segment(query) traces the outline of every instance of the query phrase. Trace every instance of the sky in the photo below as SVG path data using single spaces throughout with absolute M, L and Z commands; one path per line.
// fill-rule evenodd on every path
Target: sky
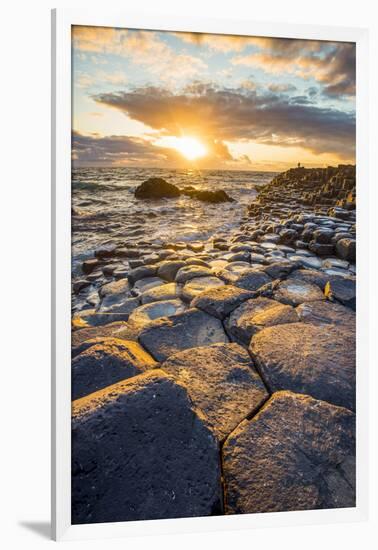
M 283 171 L 300 163 L 308 168 L 355 162 L 355 45 L 350 43 L 190 33 L 146 31 L 99 27 L 85 27 L 73 26 L 72 31 L 73 111 L 72 159 L 74 167 L 142 166 L 147 167 Z

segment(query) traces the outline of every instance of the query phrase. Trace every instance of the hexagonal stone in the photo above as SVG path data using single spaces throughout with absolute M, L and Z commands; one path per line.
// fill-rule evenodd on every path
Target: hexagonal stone
M 128 274 L 128 280 L 131 285 L 133 285 L 138 281 L 145 278 L 149 277 L 153 277 L 156 273 L 157 269 L 156 266 L 152 265 L 144 265 L 131 270 Z
M 197 277 L 201 277 L 212 276 L 213 274 L 210 268 L 199 265 L 194 265 L 190 264 L 183 267 L 179 269 L 174 280 L 178 283 L 184 284 L 188 281 L 192 279 Z
M 308 394 L 319 399 L 354 410 L 355 406 L 355 332 L 353 326 L 341 326 L 337 327 L 329 325 L 325 331 L 324 326 L 304 323 L 293 323 L 266 328 L 254 335 L 250 344 L 250 351 L 258 366 L 261 374 L 271 392 L 286 389 L 300 393 Z
M 96 315 L 101 315 L 102 322 L 97 321 L 97 324 L 105 324 L 119 320 L 127 321 L 130 315 L 140 304 L 139 298 L 133 297 L 125 297 L 122 295 L 114 294 L 110 294 L 104 297 L 96 311 Z
M 253 297 L 254 293 L 250 291 L 230 285 L 226 285 L 218 288 L 213 288 L 202 293 L 191 302 L 191 307 L 196 307 L 220 319 L 224 319 L 228 314 L 245 301 Z
M 143 347 L 149 351 L 158 361 L 163 361 L 173 354 L 186 349 L 208 345 L 215 343 L 227 343 L 228 339 L 224 331 L 221 321 L 209 315 L 204 312 L 193 308 L 185 312 L 166 319 L 162 319 L 151 322 L 148 326 L 143 329 L 139 336 L 139 340 Z
M 336 244 L 336 252 L 339 257 L 350 262 L 356 262 L 356 240 L 347 238 L 343 238 L 338 240 Z
M 288 279 L 280 283 L 274 293 L 274 298 L 283 303 L 293 305 L 295 306 L 305 302 L 317 301 L 326 299 L 325 295 L 321 291 L 318 286 L 298 280 L 292 279 Z
M 271 277 L 274 279 L 282 278 L 285 277 L 293 271 L 297 266 L 293 261 L 285 259 L 279 260 L 275 259 L 269 266 L 265 267 L 264 271 Z
M 354 311 L 356 308 L 356 282 L 355 277 L 334 276 L 330 276 L 330 280 L 327 283 L 325 289 L 325 294 L 329 299 L 336 300 L 344 305 L 353 309 Z
M 141 294 L 140 298 L 142 304 L 165 300 L 169 300 L 178 299 L 181 288 L 176 283 L 172 282 L 148 289 Z
M 223 469 L 225 481 L 225 506 L 227 514 L 288 511 L 355 507 L 355 415 L 350 411 L 310 397 L 289 392 L 279 392 L 273 395 L 253 419 L 243 421 L 227 439 L 223 448 Z
M 161 368 L 176 379 L 181 384 L 185 385 L 194 405 L 203 413 L 205 422 L 215 434 L 219 440 L 223 440 L 243 419 L 261 406 L 268 396 L 267 391 L 260 377 L 254 367 L 248 352 L 238 345 L 233 344 L 214 344 L 210 346 L 190 349 L 175 354 L 162 364 Z
M 323 302 L 310 302 L 299 305 L 296 309 L 299 319 L 304 322 L 314 324 L 348 325 L 353 327 L 356 321 L 355 314 L 348 308 L 336 303 L 331 303 L 327 301 Z
M 224 269 L 220 275 L 224 281 L 225 280 L 227 284 L 231 284 L 238 287 L 243 288 L 247 290 L 255 291 L 272 281 L 271 277 L 261 270 L 252 268 L 248 268 L 239 273 L 240 274 L 235 274 Z
M 142 328 L 153 320 L 172 316 L 185 311 L 186 307 L 181 300 L 177 299 L 175 300 L 170 300 L 154 302 L 143 305 L 134 310 L 132 314 L 130 315 L 129 320 L 133 325 Z
M 322 260 L 318 258 L 315 256 L 306 256 L 295 254 L 291 255 L 290 256 L 290 260 L 297 263 L 302 266 L 306 268 L 313 269 L 317 269 L 321 267 L 322 265 Z
M 128 340 L 137 340 L 138 331 L 130 323 L 121 321 L 119 322 L 115 322 L 96 327 L 83 328 L 72 332 L 71 339 L 71 346 L 72 356 L 75 356 L 75 350 L 84 342 L 91 339 L 96 338 L 111 337 Z
M 160 264 L 157 271 L 157 276 L 167 281 L 174 281 L 176 275 L 178 270 L 186 265 L 184 261 L 178 260 L 171 261 L 165 261 Z
M 165 281 L 164 281 L 158 277 L 147 277 L 137 281 L 134 285 L 133 289 L 137 294 L 142 293 L 153 288 L 165 285 Z
M 330 278 L 326 273 L 313 269 L 298 269 L 289 275 L 287 280 L 292 280 L 301 281 L 318 286 L 323 291 L 327 282 Z
M 254 334 L 265 327 L 281 324 L 298 322 L 298 315 L 293 307 L 264 297 L 255 298 L 247 300 L 232 312 L 225 322 L 225 327 L 230 337 L 235 340 L 244 344 L 248 345 L 253 335 Z
M 127 298 L 122 302 L 111 305 L 107 307 L 100 305 L 100 308 L 96 309 L 86 309 L 75 313 L 72 317 L 73 323 L 79 326 L 93 326 L 93 327 L 107 324 L 118 321 L 127 321 L 131 312 L 139 306 L 139 300 L 136 298 Z
M 191 302 L 195 297 L 208 290 L 221 287 L 225 285 L 224 281 L 214 276 L 209 277 L 200 277 L 192 279 L 186 283 L 182 289 L 181 294 L 182 299 L 187 302 Z
M 128 293 L 130 289 L 129 283 L 127 278 L 123 278 L 125 279 L 120 279 L 116 281 L 113 281 L 102 286 L 99 290 L 99 294 L 101 298 L 111 295 L 120 295 L 118 294 L 124 295 Z
M 73 403 L 72 430 L 72 523 L 77 524 L 206 516 L 222 512 L 220 460 L 217 441 L 195 412 L 185 389 L 159 369 L 118 383 Z
M 72 362 L 72 399 L 77 399 L 111 385 L 119 381 L 136 375 L 156 366 L 156 362 L 138 343 L 114 338 L 108 338 L 105 343 L 101 344 L 97 343 L 89 347 L 74 358 Z

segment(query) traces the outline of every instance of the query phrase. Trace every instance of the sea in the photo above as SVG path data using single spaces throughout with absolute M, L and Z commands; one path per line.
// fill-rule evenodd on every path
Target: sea
M 157 244 L 179 241 L 205 241 L 214 233 L 225 233 L 237 226 L 245 213 L 246 207 L 256 195 L 258 187 L 271 181 L 277 172 L 174 169 L 118 167 L 114 168 L 96 168 L 75 168 L 72 173 L 72 246 L 73 272 L 77 271 L 78 266 L 83 260 L 92 255 L 95 249 L 123 241 L 134 244 L 145 241 L 152 241 Z M 137 186 L 150 177 L 160 177 L 180 188 L 190 185 L 197 189 L 224 189 L 236 202 L 211 204 L 184 196 L 153 201 L 135 199 L 134 192 Z

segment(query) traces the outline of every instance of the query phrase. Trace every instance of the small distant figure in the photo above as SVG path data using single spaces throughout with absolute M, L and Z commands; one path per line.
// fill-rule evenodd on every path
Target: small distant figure
M 300 168 L 301 166 L 300 162 L 298 162 L 297 168 Z

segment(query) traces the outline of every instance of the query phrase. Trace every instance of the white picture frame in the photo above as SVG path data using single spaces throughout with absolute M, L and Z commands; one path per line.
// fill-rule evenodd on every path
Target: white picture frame
M 264 23 L 242 20 L 230 20 L 138 15 L 127 10 L 120 12 L 101 10 L 80 11 L 82 10 L 53 10 L 52 15 L 52 253 L 52 531 L 54 540 L 72 540 L 117 537 L 134 535 L 206 531 L 360 521 L 367 518 L 368 508 L 368 432 L 366 428 L 368 421 L 368 332 L 367 328 L 368 294 L 368 206 L 369 202 L 368 175 L 368 61 L 368 31 L 363 29 L 306 25 Z M 358 192 L 357 213 L 358 235 L 357 262 L 358 267 L 357 290 L 357 502 L 356 508 L 239 515 L 82 525 L 71 525 L 71 372 L 71 178 L 71 25 L 86 25 L 140 29 L 293 38 L 355 42 L 357 54 L 357 188 Z

